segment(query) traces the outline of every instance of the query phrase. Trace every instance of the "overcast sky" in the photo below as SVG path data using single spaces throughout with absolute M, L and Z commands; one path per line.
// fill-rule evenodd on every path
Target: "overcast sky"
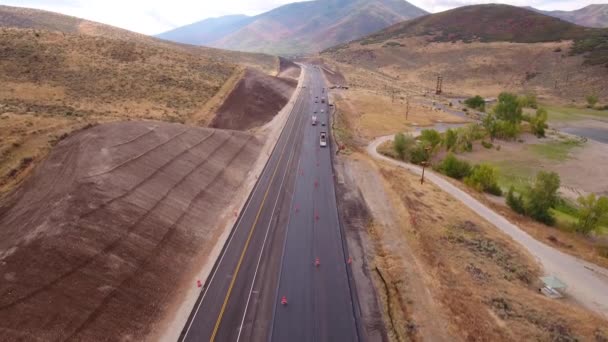
M 157 34 L 171 29 L 207 18 L 231 14 L 240 14 L 255 15 L 294 1 L 286 0 L 0 0 L 0 4 L 49 10 L 111 25 L 146 34 Z M 571 10 L 583 7 L 592 3 L 604 3 L 608 0 L 595 1 L 565 0 L 509 0 L 504 3 L 520 6 L 531 6 L 545 10 Z M 493 1 L 455 0 L 412 0 L 411 3 L 430 12 L 437 12 L 464 5 L 494 2 Z

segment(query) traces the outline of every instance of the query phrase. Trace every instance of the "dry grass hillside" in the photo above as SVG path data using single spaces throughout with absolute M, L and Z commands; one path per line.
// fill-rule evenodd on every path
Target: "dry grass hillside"
M 407 88 L 419 94 L 434 91 L 438 74 L 444 77 L 444 92 L 457 96 L 475 95 L 496 96 L 500 91 L 531 92 L 563 102 L 584 101 L 585 96 L 594 93 L 602 97 L 608 95 L 607 79 L 608 75 L 608 51 L 605 43 L 608 39 L 608 31 L 581 27 L 547 16 L 523 9 L 505 5 L 480 5 L 465 7 L 416 19 L 399 24 L 361 40 L 326 50 L 321 56 L 337 63 L 345 70 L 353 70 L 349 82 L 355 87 L 372 88 L 379 86 L 373 83 L 379 80 L 393 88 Z
M 194 117 L 208 116 L 202 112 L 210 110 L 208 103 L 221 101 L 231 89 L 226 83 L 235 82 L 246 66 L 270 74 L 275 74 L 279 63 L 276 57 L 184 45 L 168 42 L 109 26 L 45 11 L 0 6 L 0 120 L 3 128 L 0 132 L 0 196 L 18 185 L 34 166 L 45 157 L 51 147 L 73 130 L 100 122 L 140 119 L 174 122 L 195 122 Z

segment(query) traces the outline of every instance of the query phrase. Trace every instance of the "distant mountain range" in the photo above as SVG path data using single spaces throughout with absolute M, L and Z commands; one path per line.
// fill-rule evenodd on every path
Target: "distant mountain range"
M 419 36 L 428 36 L 430 40 L 438 42 L 463 41 L 467 42 L 472 41 L 490 42 L 499 41 L 527 43 L 547 42 L 582 38 L 601 30 L 576 25 L 563 20 L 524 8 L 499 4 L 486 4 L 460 7 L 443 12 L 433 14 L 396 24 L 360 40 L 362 43 L 380 42 L 395 38 Z
M 209 46 L 226 49 L 255 52 L 262 52 L 286 55 L 294 55 L 318 52 L 328 47 L 354 40 L 387 27 L 393 24 L 428 14 L 427 12 L 402 0 L 316 0 L 285 5 L 265 13 L 252 17 L 240 15 L 208 19 L 163 33 L 156 37 L 183 43 Z
M 532 10 L 551 16 L 555 17 L 583 26 L 599 28 L 608 28 L 608 4 L 592 4 L 577 10 L 569 11 L 544 11 L 529 7 L 525 7 Z

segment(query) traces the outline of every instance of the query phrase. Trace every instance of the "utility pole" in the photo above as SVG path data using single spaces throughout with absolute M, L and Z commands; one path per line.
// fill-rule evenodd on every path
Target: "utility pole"
M 441 95 L 442 93 L 442 86 L 443 78 L 440 74 L 437 78 L 436 95 Z

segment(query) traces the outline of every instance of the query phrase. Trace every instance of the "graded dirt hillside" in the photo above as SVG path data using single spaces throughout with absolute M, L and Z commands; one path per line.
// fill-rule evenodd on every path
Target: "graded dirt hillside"
M 443 77 L 443 91 L 456 96 L 465 96 L 479 94 L 486 96 L 496 96 L 502 91 L 533 92 L 540 96 L 549 96 L 565 101 L 584 101 L 585 96 L 596 92 L 600 97 L 608 95 L 606 79 L 608 75 L 608 48 L 604 41 L 608 41 L 608 35 L 604 30 L 585 28 L 524 9 L 505 5 L 480 5 L 465 7 L 428 16 L 401 23 L 363 39 L 323 51 L 322 57 L 335 62 L 350 76 L 348 80 L 351 85 L 370 89 L 387 88 L 407 88 L 418 94 L 434 92 L 438 74 Z
M 189 127 L 184 125 L 156 122 L 123 122 L 100 125 L 78 132 L 58 144 L 46 160 L 17 192 L 0 202 L 0 333 L 2 341 L 34 340 L 47 341 L 69 340 L 84 341 L 117 340 L 145 341 L 162 318 L 173 314 L 175 307 L 195 284 L 196 275 L 232 214 L 231 206 L 260 150 L 262 141 L 248 133 Z
M 417 17 L 427 13 L 403 0 L 317 0 L 288 4 L 254 17 L 247 18 L 243 21 L 237 22 L 241 27 L 237 30 L 211 41 L 206 41 L 206 45 L 225 49 L 286 55 L 293 55 L 317 52 L 328 47 L 362 37 L 401 21 Z M 170 36 L 160 35 L 162 37 L 179 37 L 176 41 L 186 43 L 197 44 L 201 42 L 197 39 L 191 39 L 192 24 L 182 29 L 173 30 Z M 200 32 L 206 32 L 206 28 L 202 27 Z
M 574 23 L 583 26 L 601 28 L 608 28 L 608 4 L 592 4 L 585 7 L 571 11 L 546 11 L 530 8 L 538 12 Z
M 297 85 L 297 81 L 292 78 L 288 78 L 272 77 L 255 70 L 247 69 L 244 75 L 217 111 L 210 127 L 235 130 L 247 130 L 255 127 L 259 127 L 272 120 L 277 113 L 287 104 Z
M 282 57 L 279 57 L 279 72 L 277 76 L 280 77 L 285 77 L 290 78 L 297 79 L 300 77 L 301 71 L 301 67 L 297 64 L 292 61 Z
M 0 46 L 0 121 L 3 128 L 0 132 L 0 196 L 21 182 L 36 163 L 44 158 L 52 146 L 62 139 L 71 131 L 94 123 L 130 119 L 149 119 L 173 122 L 194 122 L 196 118 L 204 116 L 209 102 L 218 102 L 230 88 L 226 83 L 234 82 L 242 73 L 244 67 L 255 68 L 269 74 L 277 73 L 277 58 L 269 55 L 245 53 L 184 45 L 168 42 L 112 27 L 50 12 L 3 6 L 0 8 Z

